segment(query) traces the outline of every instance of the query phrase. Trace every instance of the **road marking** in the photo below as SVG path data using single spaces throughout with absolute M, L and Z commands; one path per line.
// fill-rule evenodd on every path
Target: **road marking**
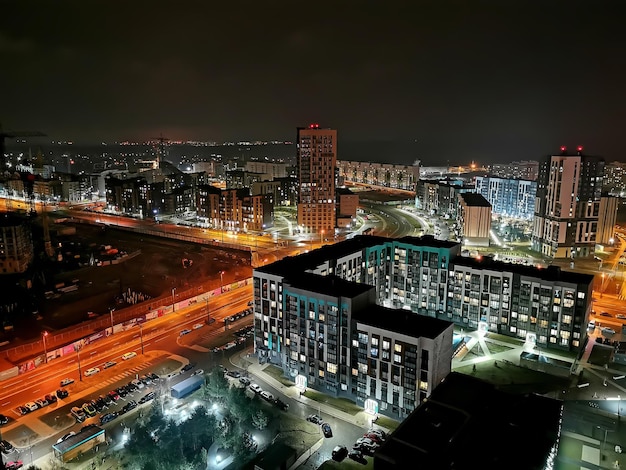
M 3 407 L 11 403 L 10 401 L 5 403 L 4 403 L 0 406 L 4 406 Z
M 163 337 L 162 338 L 156 339 L 155 342 L 158 342 L 162 340 L 166 339 L 168 338 Z

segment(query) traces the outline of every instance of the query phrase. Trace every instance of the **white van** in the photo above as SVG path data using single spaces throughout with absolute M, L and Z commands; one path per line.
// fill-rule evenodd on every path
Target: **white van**
M 122 355 L 121 358 L 124 360 L 128 360 L 134 358 L 137 354 L 137 353 L 133 351 L 134 352 L 128 352 Z

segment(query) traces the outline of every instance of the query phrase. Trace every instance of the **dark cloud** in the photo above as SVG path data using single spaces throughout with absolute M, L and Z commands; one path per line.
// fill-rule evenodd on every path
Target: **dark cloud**
M 621 160 L 620 136 L 626 100 L 622 79 L 625 70 L 624 39 L 617 2 L 539 1 L 321 1 L 308 3 L 287 1 L 250 2 L 76 1 L 40 1 L 5 2 L 0 17 L 0 87 L 3 92 L 0 120 L 9 129 L 40 129 L 56 139 L 92 140 L 143 139 L 166 131 L 171 138 L 206 140 L 257 139 L 293 139 L 295 127 L 313 121 L 338 128 L 341 140 L 417 141 L 419 157 L 426 158 L 501 160 L 538 157 L 565 142 L 574 146 L 580 142 L 595 153 Z

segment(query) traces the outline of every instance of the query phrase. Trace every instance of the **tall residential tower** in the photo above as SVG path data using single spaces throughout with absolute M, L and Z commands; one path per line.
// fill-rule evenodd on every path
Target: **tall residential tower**
M 305 232 L 318 233 L 333 233 L 336 225 L 335 220 L 336 205 L 335 196 L 335 177 L 337 150 L 337 130 L 320 128 L 318 124 L 312 124 L 305 128 L 297 128 L 297 157 L 299 186 L 298 203 L 298 224 Z
M 582 147 L 578 147 L 576 155 L 567 154 L 567 148 L 561 147 L 561 155 L 547 157 L 540 165 L 537 186 L 532 244 L 532 248 L 548 257 L 565 258 L 584 257 L 592 255 L 595 250 L 600 209 L 601 193 L 605 162 L 602 158 L 582 155 Z

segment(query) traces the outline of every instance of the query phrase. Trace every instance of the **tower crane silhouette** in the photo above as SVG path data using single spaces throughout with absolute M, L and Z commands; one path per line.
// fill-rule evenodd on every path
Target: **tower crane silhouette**
M 158 163 L 157 167 L 160 168 L 161 166 L 161 160 L 163 159 L 164 153 L 164 142 L 169 141 L 170 139 L 163 136 L 162 132 L 160 136 L 161 137 L 153 137 L 152 140 L 155 140 L 159 142 L 159 145 L 157 155 L 157 163 Z
M 0 176 L 4 176 L 7 169 L 5 154 L 5 142 L 6 138 L 29 137 L 42 136 L 47 135 L 39 131 L 4 131 L 0 123 Z

